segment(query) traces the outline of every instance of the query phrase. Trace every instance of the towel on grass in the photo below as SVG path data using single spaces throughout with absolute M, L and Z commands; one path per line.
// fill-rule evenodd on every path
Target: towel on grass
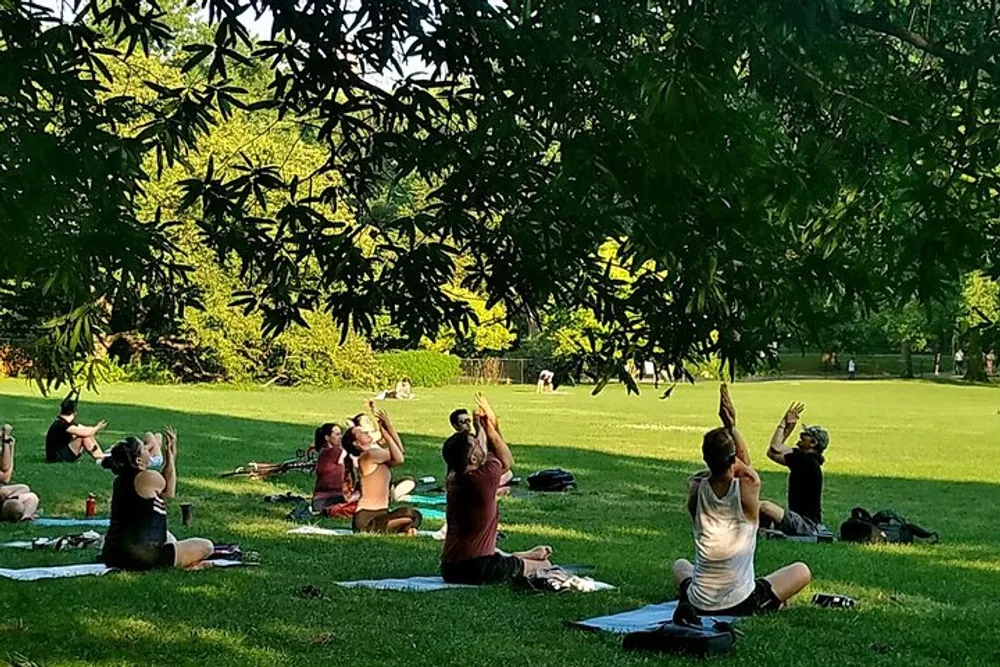
M 454 588 L 476 588 L 474 586 L 446 583 L 440 576 L 418 576 L 407 578 L 395 578 L 376 580 L 367 580 L 336 582 L 338 586 L 349 588 L 363 588 L 377 590 L 389 590 L 421 593 Z
M 110 519 L 104 518 L 87 518 L 83 519 L 69 518 L 51 518 L 42 517 L 33 520 L 31 523 L 36 526 L 45 527 L 72 527 L 79 526 L 110 527 Z
M 650 605 L 638 609 L 622 612 L 617 614 L 568 623 L 572 626 L 593 631 L 605 631 L 620 634 L 626 634 L 639 631 L 647 631 L 655 629 L 664 623 L 671 621 L 678 601 L 670 601 L 665 603 Z M 704 616 L 702 620 L 703 624 L 711 625 L 712 621 L 719 621 L 731 623 L 736 619 L 732 617 L 721 616 L 711 617 Z
M 287 530 L 287 534 L 306 535 L 339 536 L 351 536 L 365 533 L 355 533 L 350 529 L 330 529 L 307 525 Z M 433 537 L 436 533 L 433 531 L 418 531 L 418 537 Z
M 101 563 L 91 563 L 75 565 L 13 569 L 0 568 L 0 577 L 20 581 L 36 581 L 46 579 L 67 578 L 87 576 L 101 576 L 118 570 Z M 229 567 L 245 565 L 243 562 L 226 560 L 209 560 L 215 567 Z
M 31 550 L 43 550 L 62 551 L 74 549 L 99 548 L 103 545 L 103 536 L 93 531 L 87 531 L 83 533 L 75 533 L 52 538 L 46 537 L 40 537 L 30 541 L 16 541 L 0 543 L 0 548 L 13 548 Z

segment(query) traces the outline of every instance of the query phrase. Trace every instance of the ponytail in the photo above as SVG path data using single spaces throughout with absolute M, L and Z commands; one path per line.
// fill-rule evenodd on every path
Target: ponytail
M 136 473 L 140 472 L 137 461 L 142 454 L 143 443 L 137 438 L 133 436 L 129 436 L 112 447 L 110 454 L 102 460 L 102 467 L 111 471 L 117 476 L 130 473 Z

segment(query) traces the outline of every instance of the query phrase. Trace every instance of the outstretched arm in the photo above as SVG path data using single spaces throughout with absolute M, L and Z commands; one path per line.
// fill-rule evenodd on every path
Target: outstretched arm
M 803 403 L 791 403 L 782 420 L 775 429 L 766 455 L 773 461 L 782 465 L 786 465 L 785 456 L 794 450 L 784 444 L 793 431 L 805 407 Z
M 495 421 L 482 414 L 481 419 L 484 425 L 483 429 L 486 435 L 489 450 L 499 459 L 503 467 L 504 472 L 511 470 L 514 464 L 514 460 L 509 447 L 500 432 Z
M 727 384 L 723 383 L 720 386 L 720 396 L 719 415 L 724 428 L 733 436 L 737 458 L 747 466 L 751 466 L 751 461 L 748 448 L 745 440 L 736 427 L 736 412 L 729 393 L 729 389 Z
M 164 463 L 162 476 L 165 483 L 161 496 L 165 498 L 173 498 L 176 494 L 176 479 L 177 475 L 176 470 L 177 434 L 173 428 L 168 426 L 165 430 L 163 453 Z
M 73 436 L 80 438 L 95 437 L 105 429 L 107 425 L 106 421 L 103 420 L 94 426 L 87 426 L 79 424 L 73 424 L 67 428 L 67 432 Z
M 4 437 L 2 442 L 0 442 L 0 484 L 8 484 L 13 476 L 14 466 L 14 453 L 15 439 L 8 437 Z
M 376 415 L 379 423 L 380 428 L 386 436 L 389 459 L 385 462 L 390 468 L 402 465 L 405 461 L 405 452 L 401 440 L 390 419 L 388 413 L 380 409 Z

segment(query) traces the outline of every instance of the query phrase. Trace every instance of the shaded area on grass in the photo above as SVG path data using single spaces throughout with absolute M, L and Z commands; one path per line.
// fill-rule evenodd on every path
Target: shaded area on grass
M 540 596 L 494 589 L 414 595 L 338 589 L 335 580 L 434 573 L 441 544 L 432 541 L 373 536 L 337 538 L 287 536 L 286 506 L 263 504 L 261 496 L 290 489 L 308 496 L 312 479 L 295 472 L 272 483 L 217 478 L 218 473 L 254 459 L 279 460 L 304 443 L 310 429 L 282 422 L 189 413 L 118 404 L 88 406 L 115 425 L 136 425 L 136 431 L 172 422 L 181 433 L 179 495 L 196 504 L 196 526 L 181 528 L 176 503 L 171 508 L 171 527 L 179 536 L 204 535 L 222 542 L 236 541 L 263 554 L 261 568 L 197 573 L 171 572 L 25 584 L 0 581 L 0 652 L 22 653 L 40 664 L 135 664 L 298 665 L 313 661 L 439 666 L 443 664 L 634 665 L 645 659 L 620 652 L 617 638 L 563 629 L 563 622 L 617 611 L 673 597 L 669 579 L 672 559 L 692 554 L 690 523 L 684 509 L 684 479 L 699 466 L 691 460 L 664 460 L 562 446 L 515 443 L 519 474 L 558 464 L 576 472 L 581 489 L 571 494 L 503 500 L 502 507 L 508 550 L 544 543 L 555 546 L 558 561 L 596 563 L 598 577 L 619 586 L 618 592 L 590 595 Z M 834 661 L 850 664 L 997 664 L 992 635 L 998 614 L 995 515 L 1000 486 L 981 482 L 949 482 L 827 473 L 826 512 L 833 528 L 852 506 L 893 507 L 913 520 L 942 532 L 944 545 L 884 548 L 763 542 L 757 552 L 761 574 L 796 559 L 810 563 L 818 579 L 809 591 L 830 590 L 858 597 L 862 606 L 854 612 L 823 611 L 799 601 L 789 612 L 746 622 L 747 635 L 732 658 L 732 664 L 819 665 Z M 17 478 L 38 488 L 48 514 L 81 515 L 85 494 L 96 490 L 105 509 L 112 478 L 90 462 L 52 467 L 41 462 L 41 437 L 52 415 L 53 400 L 0 396 L 0 415 L 16 420 L 19 435 Z M 408 448 L 404 473 L 442 475 L 439 436 L 403 434 Z M 0 567 L 80 562 L 84 554 L 42 554 L 0 551 Z M 762 472 L 766 497 L 783 500 L 785 476 L 772 471 Z M 0 526 L 3 539 L 59 532 L 24 526 Z M 303 600 L 295 593 L 307 583 L 320 587 L 326 599 Z M 697 437 L 691 437 L 692 459 L 697 455 Z

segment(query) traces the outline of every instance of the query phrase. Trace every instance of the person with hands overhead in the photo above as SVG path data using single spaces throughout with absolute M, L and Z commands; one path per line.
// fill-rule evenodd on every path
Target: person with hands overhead
M 361 491 L 352 525 L 354 532 L 386 533 L 415 535 L 422 522 L 422 516 L 419 511 L 411 507 L 403 507 L 390 511 L 389 506 L 391 490 L 391 469 L 402 465 L 405 461 L 405 448 L 387 413 L 380 409 L 375 414 L 385 447 L 379 446 L 368 431 L 361 426 L 353 425 L 341 435 L 341 446 L 351 455 L 357 457 Z
M 446 485 L 447 495 L 447 532 L 441 558 L 441 575 L 447 583 L 478 585 L 510 582 L 550 567 L 551 547 L 538 545 L 530 551 L 507 554 L 496 549 L 499 512 L 496 495 L 502 478 L 512 468 L 514 461 L 511 451 L 500 433 L 498 420 L 486 397 L 480 393 L 476 395 L 477 407 L 475 418 L 482 439 L 470 430 L 462 429 L 450 436 L 443 445 L 442 454 L 448 469 Z
M 85 451 L 99 462 L 105 457 L 96 437 L 107 427 L 107 422 L 102 420 L 96 426 L 85 426 L 77 422 L 77 395 L 74 391 L 60 404 L 60 412 L 47 431 L 45 445 L 47 461 L 51 463 L 68 462 L 76 462 Z
M 127 437 L 115 445 L 101 464 L 115 474 L 111 504 L 110 526 L 105 539 L 101 559 L 107 566 L 136 571 L 164 568 L 191 568 L 200 566 L 214 551 L 214 544 L 207 539 L 195 538 L 178 541 L 167 529 L 167 516 L 165 500 L 175 497 L 177 474 L 176 470 L 177 434 L 173 428 L 167 427 L 164 434 L 162 474 L 149 469 L 150 450 L 139 438 Z
M 805 408 L 803 403 L 793 403 L 788 409 L 773 434 L 767 453 L 769 459 L 789 469 L 788 486 L 788 510 L 768 501 L 761 502 L 761 523 L 766 527 L 774 528 L 789 536 L 812 536 L 828 532 L 822 521 L 823 465 L 825 461 L 824 454 L 831 441 L 828 432 L 821 426 L 804 426 L 795 448 L 788 447 L 785 443 L 796 427 Z
M 40 499 L 27 485 L 10 483 L 13 476 L 16 440 L 12 436 L 13 427 L 5 423 L 0 429 L 0 521 L 17 522 L 35 518 Z
M 694 564 L 683 558 L 673 564 L 673 579 L 678 588 L 680 601 L 678 613 L 683 609 L 701 614 L 723 616 L 744 616 L 779 609 L 810 582 L 810 569 L 803 562 L 789 565 L 763 578 L 756 578 L 754 564 L 760 509 L 760 477 L 753 468 L 746 442 L 736 427 L 736 413 L 727 387 L 724 383 L 720 389 L 719 415 L 723 425 L 707 432 L 703 437 L 702 454 L 708 470 L 689 479 L 687 508 L 692 518 L 696 557 Z

